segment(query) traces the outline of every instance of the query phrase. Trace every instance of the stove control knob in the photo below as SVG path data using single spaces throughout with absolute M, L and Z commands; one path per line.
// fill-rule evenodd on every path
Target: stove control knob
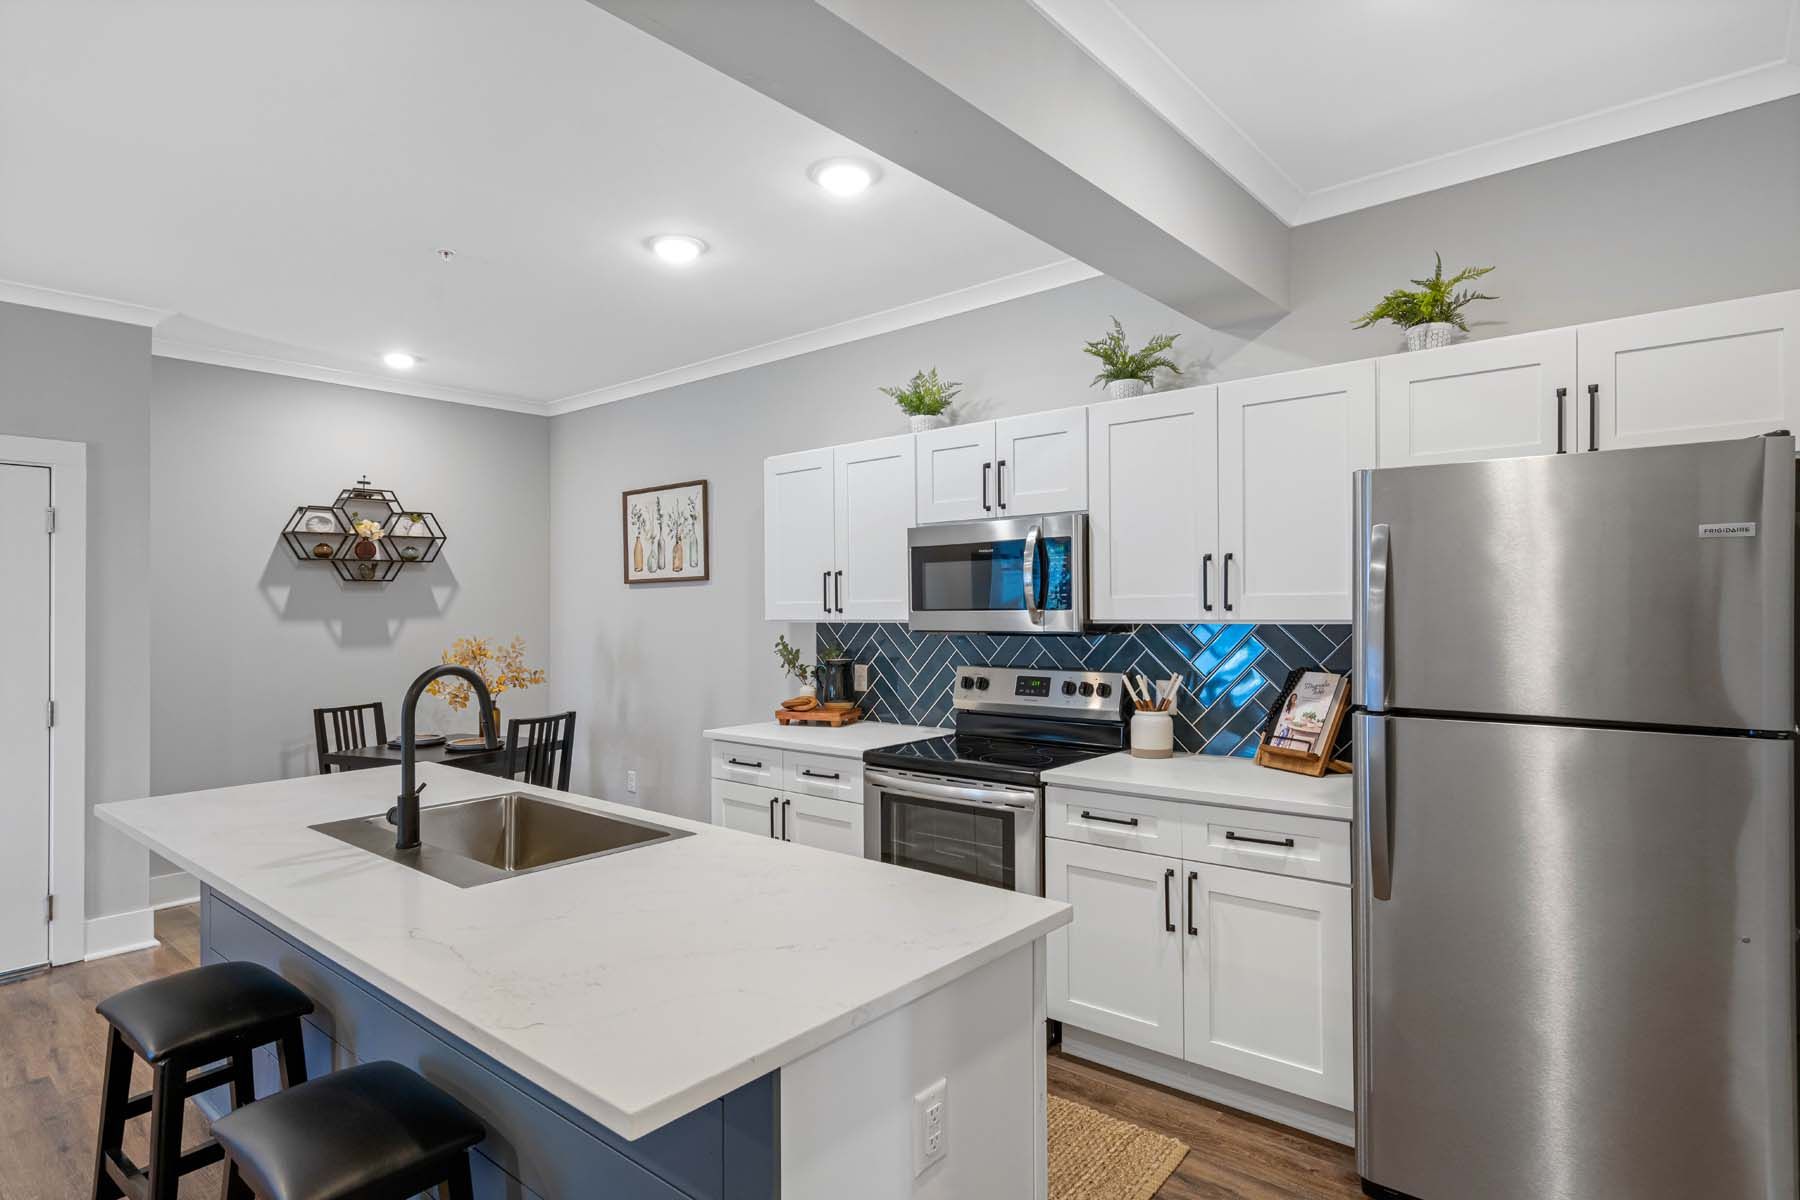
M 1094 691 L 1094 685 L 1088 682 L 1084 682 L 1079 685 L 1079 692 L 1083 697 L 1093 695 Z
M 966 676 L 961 678 L 960 683 L 961 688 L 965 690 L 972 689 L 975 685 L 975 678 Z
M 1064 681 L 1061 686 L 1062 695 L 1074 695 L 1077 690 L 1076 684 L 1072 681 Z
M 1096 691 L 1097 695 L 1103 699 L 1111 696 L 1113 691 L 1112 686 L 1106 683 L 1097 684 Z
M 975 680 L 975 686 L 980 690 L 988 690 L 991 681 L 986 677 L 980 677 Z

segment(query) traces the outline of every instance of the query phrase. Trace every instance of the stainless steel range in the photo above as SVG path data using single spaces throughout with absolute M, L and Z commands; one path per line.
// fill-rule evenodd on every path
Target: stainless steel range
M 865 857 L 1032 894 L 1042 894 L 1042 771 L 1124 749 L 1127 745 L 1126 700 L 1122 676 L 1114 673 L 965 666 L 957 670 L 954 734 L 865 752 Z

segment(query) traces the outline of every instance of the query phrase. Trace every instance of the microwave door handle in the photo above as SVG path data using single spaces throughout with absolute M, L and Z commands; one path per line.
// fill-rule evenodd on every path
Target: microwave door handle
M 1037 602 L 1038 593 L 1036 571 L 1036 562 L 1041 530 L 1039 526 L 1034 526 L 1027 532 L 1022 559 L 1022 579 L 1025 605 L 1033 625 L 1041 625 L 1044 620 L 1044 612 Z

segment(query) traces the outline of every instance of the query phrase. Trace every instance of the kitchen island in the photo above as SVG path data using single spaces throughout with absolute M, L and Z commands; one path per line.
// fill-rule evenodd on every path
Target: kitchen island
M 203 957 L 260 960 L 295 981 L 320 1007 L 306 1029 L 309 1066 L 315 1073 L 369 1059 L 401 1060 L 472 1106 L 491 1128 L 476 1158 L 478 1195 L 731 1200 L 940 1196 L 1044 1196 L 1044 937 L 1070 920 L 1066 905 L 538 788 L 518 791 L 675 830 L 685 835 L 471 887 L 459 887 L 316 831 L 312 826 L 384 812 L 398 791 L 398 771 L 380 769 L 122 802 L 98 808 L 99 817 L 191 873 L 203 884 Z M 452 768 L 421 766 L 428 808 L 492 794 L 496 781 Z M 942 1156 L 920 1164 L 922 1095 L 941 1081 L 947 1088 Z

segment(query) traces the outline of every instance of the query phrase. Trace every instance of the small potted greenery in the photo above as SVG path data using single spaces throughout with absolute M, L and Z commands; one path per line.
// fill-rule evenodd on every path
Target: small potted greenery
M 800 686 L 799 696 L 814 696 L 813 673 L 812 669 L 803 663 L 801 650 L 789 643 L 784 635 L 779 635 L 774 647 L 774 652 L 785 675 L 797 681 Z
M 917 372 L 906 385 L 895 387 L 879 387 L 880 391 L 895 400 L 896 404 L 909 416 L 911 429 L 916 433 L 944 427 L 951 423 L 948 411 L 952 402 L 961 390 L 961 383 L 941 380 L 933 367 L 927 371 Z
M 1130 347 L 1121 324 L 1115 315 L 1112 319 L 1112 330 L 1102 338 L 1085 343 L 1083 352 L 1101 360 L 1102 369 L 1092 382 L 1093 386 L 1104 386 L 1109 396 L 1115 399 L 1124 399 L 1140 395 L 1153 387 L 1155 370 L 1165 369 L 1172 375 L 1180 375 L 1176 362 L 1165 356 L 1180 334 L 1161 334 L 1151 338 L 1140 348 L 1134 351 Z
M 1443 274 L 1441 254 L 1437 254 L 1433 275 L 1429 278 L 1411 280 L 1416 288 L 1395 288 L 1355 323 L 1354 328 L 1364 328 L 1383 320 L 1391 321 L 1405 329 L 1408 351 L 1441 347 L 1448 344 L 1454 331 L 1469 331 L 1463 309 L 1472 302 L 1499 298 L 1464 286 L 1494 270 L 1493 266 L 1464 268 L 1447 278 Z

